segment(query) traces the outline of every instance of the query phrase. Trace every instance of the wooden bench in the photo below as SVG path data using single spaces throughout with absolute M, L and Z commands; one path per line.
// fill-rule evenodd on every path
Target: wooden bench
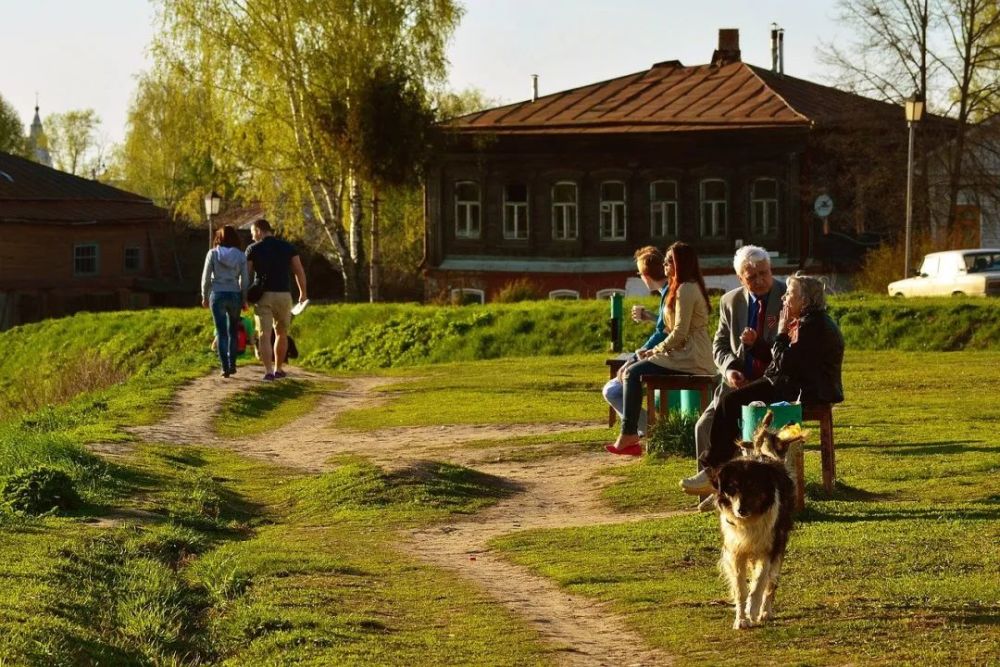
M 832 492 L 835 482 L 835 465 L 833 431 L 832 408 L 831 404 L 803 404 L 802 415 L 803 421 L 818 421 L 820 426 L 821 462 L 824 490 L 828 495 Z M 786 459 L 786 467 L 794 479 L 796 492 L 795 503 L 795 509 L 798 513 L 804 509 L 805 496 L 804 487 L 805 483 L 804 470 L 804 451 L 801 443 L 797 443 L 788 451 Z
M 821 464 L 824 491 L 828 494 L 832 493 L 835 483 L 836 476 L 835 467 L 835 455 L 832 412 L 832 405 L 827 403 L 820 404 L 803 404 L 803 421 L 818 421 L 820 426 Z
M 700 412 L 704 412 L 710 403 L 718 381 L 717 376 L 713 375 L 689 375 L 685 374 L 669 375 L 660 375 L 644 375 L 640 378 L 646 389 L 647 423 L 647 429 L 651 430 L 657 419 L 666 415 L 668 411 L 668 403 L 666 392 L 676 390 L 692 390 L 700 392 Z M 655 399 L 654 395 L 656 390 L 661 390 L 661 397 L 658 415 L 655 407 Z

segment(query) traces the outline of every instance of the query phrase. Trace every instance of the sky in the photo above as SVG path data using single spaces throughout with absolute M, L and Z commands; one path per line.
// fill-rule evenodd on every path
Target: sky
M 785 73 L 822 82 L 827 79 L 815 52 L 820 42 L 837 39 L 835 0 L 464 0 L 465 14 L 448 47 L 451 89 L 479 88 L 488 98 L 510 103 L 531 97 L 531 74 L 539 74 L 539 91 L 542 95 L 647 69 L 655 62 L 677 59 L 690 65 L 709 62 L 721 28 L 739 28 L 743 61 L 770 67 L 770 23 L 776 22 L 785 29 Z M 147 0 L 0 0 L 0 94 L 17 110 L 26 126 L 32 121 L 37 92 L 42 119 L 50 113 L 93 107 L 102 121 L 102 143 L 120 142 L 124 138 L 127 112 L 136 84 L 136 76 L 149 66 L 147 48 L 154 31 L 154 5 Z

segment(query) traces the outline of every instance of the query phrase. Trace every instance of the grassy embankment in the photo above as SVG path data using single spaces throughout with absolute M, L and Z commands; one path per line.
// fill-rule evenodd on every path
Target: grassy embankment
M 432 477 L 389 477 L 358 461 L 344 461 L 328 475 L 308 478 L 213 451 L 146 446 L 121 464 L 107 465 L 78 447 L 83 441 L 124 439 L 119 425 L 153 420 L 176 385 L 212 366 L 211 356 L 176 342 L 205 336 L 204 313 L 167 312 L 155 314 L 70 318 L 57 329 L 80 328 L 53 347 L 52 323 L 1 334 L 4 342 L 33 352 L 19 357 L 45 369 L 72 362 L 77 338 L 84 336 L 122 377 L 111 387 L 97 386 L 53 408 L 10 414 L 0 441 L 0 475 L 44 461 L 73 473 L 89 503 L 78 516 L 99 516 L 113 510 L 143 510 L 134 529 L 95 528 L 77 518 L 3 519 L 0 536 L 0 653 L 15 663 L 53 664 L 95 660 L 138 664 L 193 660 L 238 662 L 300 659 L 322 661 L 530 663 L 545 658 L 522 625 L 451 578 L 392 555 L 393 528 L 433 521 L 452 511 L 473 511 L 499 494 L 496 484 L 471 472 L 443 466 Z M 938 354 L 862 353 L 851 350 L 845 371 L 849 402 L 837 412 L 840 487 L 832 500 L 816 495 L 817 455 L 806 456 L 811 501 L 792 543 L 777 626 L 742 637 L 730 632 L 713 565 L 718 544 L 713 519 L 701 516 L 607 528 L 529 533 L 501 540 L 498 546 L 574 591 L 609 600 L 653 643 L 695 662 L 714 663 L 754 659 L 785 662 L 982 661 L 995 654 L 999 568 L 995 552 L 981 547 L 997 542 L 997 401 L 984 392 L 1000 359 L 995 352 Z M 425 423 L 537 422 L 600 418 L 601 353 L 573 357 L 502 360 L 421 367 L 418 379 L 388 389 L 395 399 L 387 409 L 352 412 L 339 421 L 356 428 Z M 861 300 L 840 312 L 847 340 L 955 343 L 925 325 L 953 329 L 971 321 L 968 345 L 988 347 L 979 333 L 996 327 L 996 309 L 977 302 L 942 302 L 940 307 Z M 548 351 L 560 329 L 576 332 L 606 309 L 570 303 L 555 326 L 541 316 L 550 303 L 500 309 L 497 332 L 480 326 L 441 335 L 425 355 L 462 355 L 456 334 L 492 357 L 521 345 Z M 672 489 L 691 462 L 670 460 L 626 467 L 606 498 L 623 509 L 689 506 L 688 499 Z M 319 353 L 338 313 L 350 322 L 352 307 L 317 309 L 306 340 Z M 597 448 L 610 432 L 598 428 L 549 440 L 559 452 Z M 45 376 L 5 357 L 6 392 Z M 376 336 L 391 336 L 395 326 L 385 312 L 360 317 L 352 324 Z M 445 309 L 446 317 L 467 321 L 489 309 Z M 980 405 L 978 420 L 956 418 L 956 406 Z M 505 441 L 512 457 L 539 438 Z M 398 306 L 412 321 L 432 310 Z

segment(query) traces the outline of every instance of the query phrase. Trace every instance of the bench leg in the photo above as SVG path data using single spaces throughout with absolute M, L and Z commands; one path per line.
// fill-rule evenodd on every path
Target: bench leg
M 613 427 L 615 425 L 617 414 L 613 408 L 609 407 L 608 424 L 609 427 Z
M 791 456 L 794 470 L 790 471 L 793 475 L 795 486 L 795 491 L 794 508 L 795 512 L 800 512 L 804 510 L 805 495 L 804 490 L 805 485 L 804 470 L 804 450 L 801 443 L 794 443 L 788 455 Z
M 836 479 L 835 468 L 834 440 L 833 431 L 833 422 L 831 413 L 827 413 L 820 418 L 821 460 L 824 491 L 828 494 L 832 493 Z
M 651 431 L 657 419 L 657 415 L 655 409 L 655 389 L 647 388 L 646 393 L 647 425 L 646 430 L 647 436 Z M 661 396 L 661 407 L 664 403 L 664 397 Z

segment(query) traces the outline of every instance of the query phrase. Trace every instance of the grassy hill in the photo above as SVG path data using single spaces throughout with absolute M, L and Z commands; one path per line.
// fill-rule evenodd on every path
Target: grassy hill
M 0 510 L 0 664 L 455 664 L 548 664 L 554 658 L 522 621 L 458 577 L 399 556 L 397 531 L 480 510 L 506 493 L 490 476 L 441 462 L 407 475 L 390 475 L 359 457 L 333 461 L 329 472 L 315 476 L 220 450 L 149 442 L 118 451 L 112 446 L 130 439 L 123 426 L 156 422 L 178 386 L 215 368 L 210 319 L 203 309 L 77 315 L 0 332 L 0 487 L 19 473 L 44 468 L 65 472 L 83 499 L 79 507 L 40 518 Z M 844 377 L 849 400 L 837 411 L 838 490 L 829 498 L 820 492 L 816 446 L 806 455 L 809 505 L 792 540 L 778 625 L 747 635 L 732 633 L 714 566 L 718 551 L 716 519 L 705 514 L 611 526 L 525 532 L 498 539 L 493 547 L 574 593 L 601 600 L 627 618 L 649 644 L 697 664 L 907 663 L 972 664 L 994 659 L 999 567 L 996 551 L 981 547 L 998 541 L 997 399 L 987 390 L 1000 355 L 1000 308 L 995 300 L 904 301 L 844 296 L 831 304 L 849 345 Z M 383 393 L 390 400 L 339 415 L 334 426 L 369 431 L 389 426 L 543 423 L 594 419 L 595 428 L 561 437 L 504 438 L 502 456 L 541 458 L 599 451 L 612 432 L 598 426 L 606 412 L 597 390 L 603 380 L 607 303 L 542 303 L 455 308 L 394 305 L 312 306 L 293 326 L 305 366 L 350 375 L 379 368 L 402 379 Z M 690 507 L 675 484 L 692 466 L 687 458 L 616 467 L 604 500 L 624 513 Z M 264 428 L 259 416 L 320 391 L 315 385 L 289 383 L 240 394 L 219 413 L 217 431 L 232 434 Z M 649 327 L 629 323 L 625 347 L 637 347 Z M 85 444 L 99 442 L 120 453 L 110 459 L 93 455 Z

